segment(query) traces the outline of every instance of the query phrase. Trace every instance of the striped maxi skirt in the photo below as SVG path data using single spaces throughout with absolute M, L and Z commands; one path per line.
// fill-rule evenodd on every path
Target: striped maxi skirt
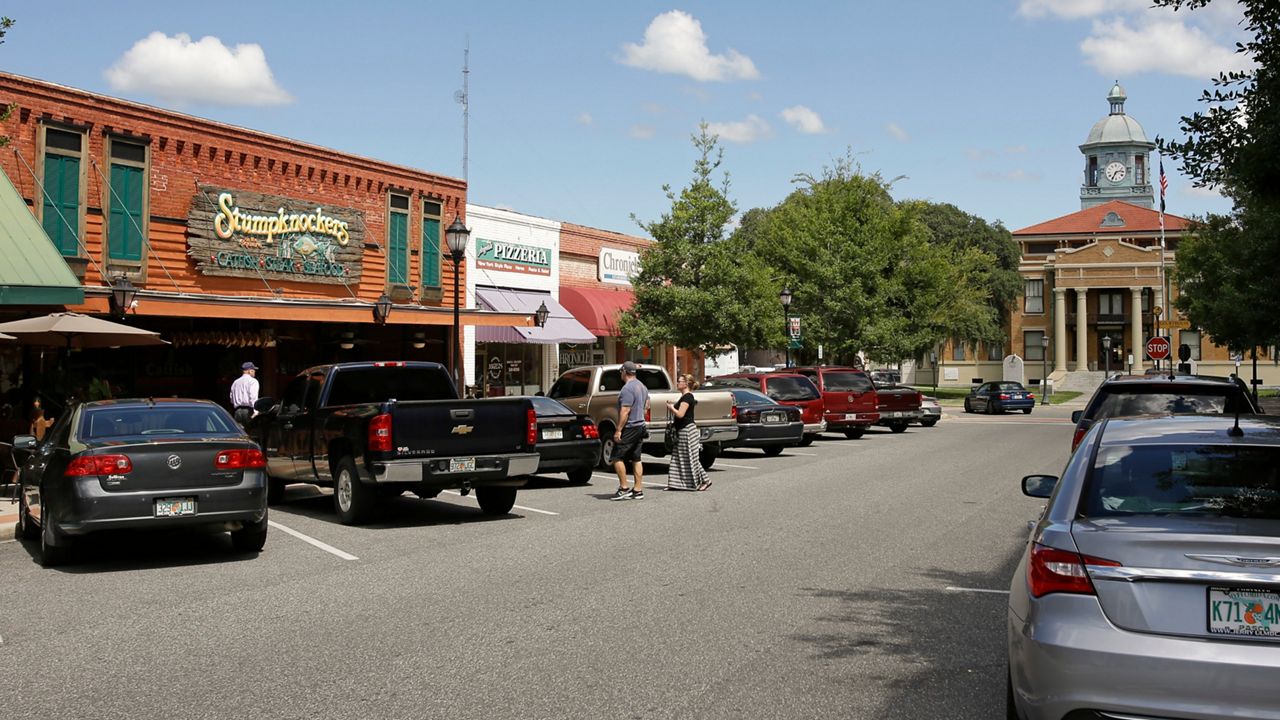
M 685 490 L 696 490 L 708 477 L 700 461 L 701 444 L 699 430 L 693 423 L 678 431 L 676 444 L 672 451 L 668 475 L 668 487 Z

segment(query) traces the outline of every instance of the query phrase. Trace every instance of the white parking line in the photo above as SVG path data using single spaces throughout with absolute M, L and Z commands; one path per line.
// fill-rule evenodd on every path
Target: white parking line
M 271 520 L 268 521 L 269 526 L 275 528 L 299 539 L 320 549 L 330 553 L 344 560 L 358 560 L 358 557 L 345 552 L 331 546 L 323 542 Z
M 715 464 L 722 467 L 726 467 L 738 469 L 760 469 L 755 466 L 751 466 L 739 465 L 719 462 Z
M 979 593 L 1000 594 L 1009 595 L 1009 590 L 984 589 L 980 588 L 970 588 L 949 586 L 944 589 L 950 592 L 972 592 Z
M 558 516 L 560 513 L 518 505 L 513 505 L 512 508 L 553 516 Z M 443 492 L 458 496 L 462 496 L 460 492 L 455 490 L 444 490 Z M 467 497 L 474 499 L 474 495 L 468 495 Z
M 809 453 L 790 450 L 787 450 L 783 452 L 787 455 L 793 455 L 815 457 L 820 455 L 816 453 Z

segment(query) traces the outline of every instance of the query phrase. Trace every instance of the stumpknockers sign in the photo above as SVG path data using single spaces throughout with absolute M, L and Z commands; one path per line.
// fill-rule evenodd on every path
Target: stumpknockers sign
M 204 275 L 262 278 L 337 284 L 349 284 L 358 281 L 362 262 L 362 214 L 352 209 L 318 206 L 287 198 L 201 185 L 188 218 L 188 254 L 196 261 L 197 269 Z

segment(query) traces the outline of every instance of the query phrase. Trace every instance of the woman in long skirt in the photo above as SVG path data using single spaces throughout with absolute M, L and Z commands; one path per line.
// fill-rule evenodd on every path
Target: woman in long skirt
M 695 422 L 695 409 L 697 401 L 692 391 L 699 386 L 691 375 L 680 375 L 677 379 L 677 388 L 683 395 L 674 403 L 667 401 L 668 413 L 676 433 L 676 440 L 671 452 L 668 476 L 668 490 L 705 490 L 712 485 L 700 461 L 701 446 L 700 434 Z

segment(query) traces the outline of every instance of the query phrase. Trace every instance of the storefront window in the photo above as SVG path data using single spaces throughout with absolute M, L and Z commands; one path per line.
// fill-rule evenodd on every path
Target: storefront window
M 520 395 L 534 395 L 545 390 L 541 387 L 544 346 L 537 344 L 482 343 L 477 345 L 477 356 L 482 359 L 484 373 L 481 390 L 484 395 L 490 397 Z

